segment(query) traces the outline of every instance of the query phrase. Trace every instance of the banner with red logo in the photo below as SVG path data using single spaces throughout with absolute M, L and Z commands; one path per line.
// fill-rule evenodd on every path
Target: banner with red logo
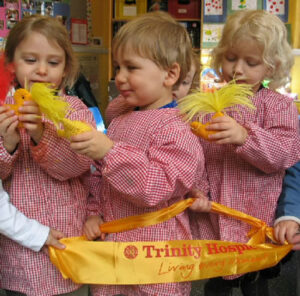
M 51 262 L 60 270 L 63 277 L 72 279 L 75 283 L 98 284 L 112 284 L 116 285 L 145 284 L 190 281 L 220 276 L 224 276 L 245 273 L 270 267 L 275 265 L 292 249 L 292 245 L 278 245 L 264 243 L 266 235 L 273 240 L 273 230 L 262 221 L 258 219 L 212 202 L 212 211 L 240 219 L 252 225 L 252 229 L 249 233 L 251 237 L 247 244 L 220 241 L 196 240 L 137 242 L 100 242 L 88 241 L 83 237 L 64 238 L 60 241 L 66 245 L 66 249 L 60 250 L 50 247 L 49 249 Z M 144 226 L 162 222 L 177 214 L 191 204 L 195 199 L 187 199 L 160 211 L 143 215 L 130 217 L 102 225 L 106 232 L 122 231 L 134 228 L 138 221 Z

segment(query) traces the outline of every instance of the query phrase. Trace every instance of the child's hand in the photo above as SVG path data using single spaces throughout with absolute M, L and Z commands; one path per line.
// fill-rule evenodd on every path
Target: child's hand
M 105 234 L 100 232 L 100 225 L 103 224 L 103 221 L 99 216 L 95 215 L 91 215 L 93 216 L 89 216 L 83 228 L 83 233 L 86 237 L 89 240 L 93 240 L 100 237 L 103 241 L 105 238 Z
M 113 146 L 113 141 L 109 139 L 106 135 L 101 132 L 94 129 L 92 131 L 83 133 L 72 137 L 71 140 L 71 149 L 80 154 L 86 155 L 87 156 L 94 160 L 99 160 L 103 158 L 106 154 Z
M 212 119 L 210 124 L 206 127 L 206 129 L 212 131 L 216 131 L 216 133 L 208 136 L 210 140 L 217 144 L 230 144 L 243 145 L 245 142 L 248 135 L 248 133 L 246 129 L 235 121 L 234 119 L 228 116 L 224 115 L 224 116 L 217 117 Z
M 211 203 L 208 199 L 200 190 L 194 189 L 189 193 L 189 196 L 196 198 L 196 199 L 192 205 L 188 208 L 190 209 L 197 212 L 209 212 L 211 209 Z
M 50 231 L 47 239 L 45 243 L 45 245 L 54 247 L 58 249 L 64 249 L 65 247 L 66 246 L 59 242 L 59 239 L 62 239 L 64 236 L 65 235 L 61 232 L 54 229 L 50 229 Z
M 44 126 L 42 122 L 42 117 L 40 112 L 39 107 L 34 101 L 30 100 L 31 101 L 25 101 L 22 107 L 19 108 L 19 111 L 23 114 L 19 116 L 19 120 L 23 123 L 24 128 L 28 131 L 28 133 L 32 139 L 37 145 L 41 139 L 43 135 L 44 130 Z
M 278 240 L 283 245 L 286 239 L 290 244 L 294 243 L 295 237 L 299 230 L 299 224 L 296 222 L 292 220 L 285 220 L 277 223 L 274 228 L 274 235 L 277 241 Z M 300 249 L 300 244 L 299 247 Z
M 20 140 L 20 136 L 17 128 L 18 124 L 18 116 L 16 116 L 14 111 L 9 110 L 8 108 L 4 106 L 0 106 L 0 135 L 3 139 L 3 144 L 6 150 L 10 153 L 12 153 L 16 148 Z

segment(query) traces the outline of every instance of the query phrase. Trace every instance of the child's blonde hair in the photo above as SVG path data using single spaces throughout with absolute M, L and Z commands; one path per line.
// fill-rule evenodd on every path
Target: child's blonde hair
M 113 40 L 112 47 L 112 51 L 113 55 L 120 53 L 128 46 L 132 50 L 140 56 L 151 60 L 159 67 L 163 69 L 169 69 L 176 62 L 180 67 L 180 75 L 178 80 L 174 86 L 178 86 L 186 76 L 190 69 L 192 57 L 192 46 L 190 38 L 185 28 L 168 14 L 161 11 L 154 11 L 140 16 L 130 21 L 120 28 Z
M 287 39 L 287 33 L 285 25 L 277 16 L 262 10 L 241 10 L 228 17 L 224 27 L 221 39 L 212 54 L 212 66 L 221 77 L 221 67 L 223 57 L 228 48 L 229 48 L 243 39 L 248 38 L 255 40 L 262 49 L 263 53 L 262 57 L 265 64 L 270 68 L 271 76 L 265 78 L 271 80 L 269 86 L 271 89 L 275 89 L 281 86 L 286 82 L 286 78 L 289 74 L 294 62 L 292 51 Z
M 201 63 L 200 62 L 200 57 L 199 53 L 198 53 L 194 51 L 193 53 L 192 60 L 192 64 L 194 65 L 195 69 L 195 73 L 193 77 L 192 84 L 190 90 L 191 91 L 199 88 L 200 86 L 200 75 L 202 67 Z
M 52 17 L 46 16 L 37 15 L 33 15 L 24 18 L 13 27 L 8 35 L 5 47 L 5 55 L 7 63 L 12 63 L 14 59 L 15 50 L 19 44 L 33 32 L 39 33 L 46 37 L 50 41 L 58 42 L 56 43 L 64 50 L 66 59 L 65 72 L 65 76 L 62 81 L 61 88 L 67 87 L 72 87 L 72 86 L 77 78 L 79 68 L 78 65 L 77 59 L 74 54 L 67 29 L 63 25 L 58 19 Z

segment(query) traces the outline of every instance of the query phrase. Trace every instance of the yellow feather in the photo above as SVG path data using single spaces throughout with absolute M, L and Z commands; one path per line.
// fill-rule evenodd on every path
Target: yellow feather
M 64 118 L 62 121 L 63 129 L 58 129 L 57 131 L 59 136 L 69 139 L 73 136 L 78 134 L 86 132 L 92 130 L 91 126 L 88 124 L 81 121 L 66 119 L 68 118 Z
M 31 92 L 32 98 L 39 106 L 41 112 L 58 127 L 60 122 L 63 120 L 70 109 L 70 105 L 66 102 L 60 97 L 56 96 L 56 90 L 52 88 L 50 84 L 40 83 L 34 83 L 31 87 Z
M 34 83 L 31 87 L 31 94 L 32 98 L 39 106 L 40 110 L 48 119 L 54 123 L 57 128 L 57 132 L 59 136 L 69 139 L 74 135 L 89 131 L 93 128 L 90 125 L 82 121 L 72 120 L 65 118 L 68 112 L 72 111 L 72 110 L 68 102 L 64 101 L 63 97 L 56 96 L 56 90 L 52 88 L 50 84 L 40 83 Z
M 189 95 L 183 98 L 178 101 L 178 107 L 180 110 L 181 114 L 184 114 L 184 120 L 190 121 L 197 115 L 204 116 L 205 114 L 225 111 L 226 109 L 233 108 L 237 105 L 243 105 L 251 109 L 256 109 L 250 97 L 254 94 L 251 89 L 251 85 L 245 84 L 236 84 L 235 82 L 231 82 L 226 85 L 220 89 L 213 92 L 208 92 L 194 91 Z

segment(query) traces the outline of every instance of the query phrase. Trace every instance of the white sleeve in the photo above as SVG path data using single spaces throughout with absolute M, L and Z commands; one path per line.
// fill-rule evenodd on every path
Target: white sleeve
M 34 251 L 39 251 L 43 246 L 47 239 L 50 229 L 50 228 L 39 223 L 35 220 L 29 219 L 23 214 L 14 206 L 9 202 L 9 196 L 3 189 L 1 181 L 0 182 L 0 233 L 6 236 L 15 241 L 23 246 L 31 249 Z

